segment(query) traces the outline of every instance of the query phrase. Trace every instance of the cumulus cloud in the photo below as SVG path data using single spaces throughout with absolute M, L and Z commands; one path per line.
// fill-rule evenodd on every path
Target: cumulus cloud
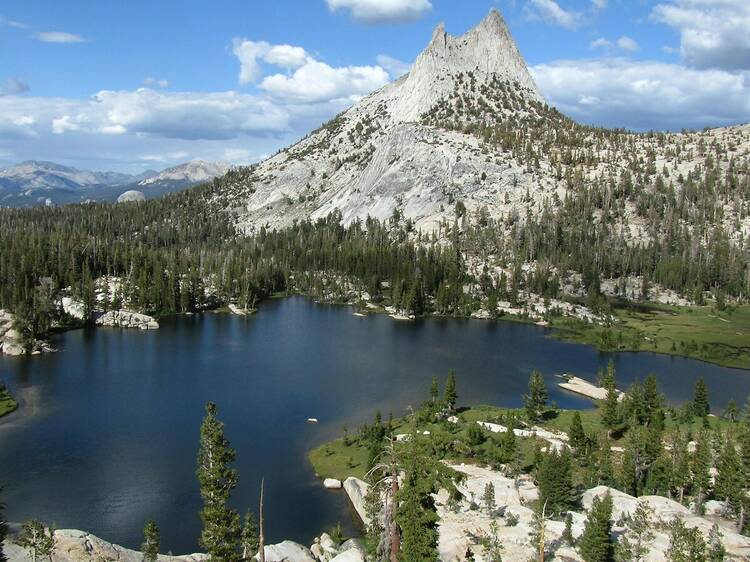
M 582 61 L 561 61 L 532 67 L 531 71 L 538 86 L 549 102 L 573 118 L 587 123 L 615 127 L 625 127 L 642 130 L 695 128 L 726 125 L 750 120 L 750 73 L 733 73 L 718 69 L 701 70 L 673 64 L 622 59 Z
M 651 13 L 652 20 L 665 24 L 679 31 L 681 56 L 686 63 L 697 68 L 721 68 L 731 70 L 750 70 L 750 2 L 746 0 L 672 0 L 667 3 L 662 3 L 655 6 Z
M 348 11 L 354 19 L 369 24 L 413 21 L 419 19 L 432 9 L 432 3 L 428 0 L 326 0 L 330 12 Z
M 85 100 L 58 98 L 7 96 L 0 98 L 0 133 L 19 135 L 52 133 L 60 136 L 72 132 L 113 135 L 137 135 L 187 140 L 236 138 L 241 135 L 261 135 L 287 132 L 291 116 L 287 111 L 260 97 L 233 92 L 203 93 L 168 93 L 142 88 L 134 91 L 102 91 Z M 23 116 L 33 117 L 33 122 L 19 124 Z
M 611 41 L 605 38 L 598 38 L 590 43 L 590 49 L 603 49 L 607 50 L 612 49 L 613 45 Z
M 60 31 L 44 31 L 35 33 L 34 37 L 40 41 L 48 43 L 77 43 L 86 42 L 87 40 L 81 36 L 76 34 Z
M 409 72 L 411 67 L 411 64 L 387 55 L 381 54 L 376 57 L 376 61 L 379 66 L 386 70 L 392 79 L 398 78 Z
M 258 82 L 263 75 L 262 62 L 285 69 L 287 73 L 276 73 L 266 77 L 259 83 L 259 88 L 273 98 L 283 102 L 308 104 L 344 100 L 353 101 L 387 83 L 391 78 L 388 72 L 381 66 L 355 66 L 333 67 L 310 56 L 303 48 L 289 45 L 272 45 L 267 42 L 236 38 L 233 42 L 233 52 L 240 62 L 239 83 L 245 84 Z M 383 61 L 387 63 L 402 63 L 387 56 Z
M 273 45 L 265 55 L 264 59 L 267 63 L 286 68 L 296 68 L 305 64 L 308 58 L 306 51 L 301 47 L 286 45 Z
M 233 52 L 240 62 L 239 82 L 243 84 L 254 83 L 262 76 L 261 62 L 290 69 L 296 68 L 305 64 L 309 57 L 303 48 L 289 45 L 272 45 L 265 41 L 253 41 L 236 37 L 233 41 Z
M 617 40 L 617 44 L 620 49 L 633 52 L 639 50 L 639 44 L 633 39 L 627 36 L 622 36 Z
M 359 97 L 363 96 L 384 85 L 390 81 L 390 77 L 386 71 L 379 66 L 362 66 L 332 67 L 325 63 L 310 59 L 307 63 L 296 70 L 291 75 L 277 74 L 264 78 L 259 87 L 275 98 L 295 103 L 312 103 L 342 99 L 354 101 Z
M 536 20 L 540 20 L 546 23 L 559 26 L 569 30 L 573 30 L 579 27 L 583 22 L 583 13 L 564 9 L 554 0 L 528 0 L 525 9 L 526 15 L 529 19 Z

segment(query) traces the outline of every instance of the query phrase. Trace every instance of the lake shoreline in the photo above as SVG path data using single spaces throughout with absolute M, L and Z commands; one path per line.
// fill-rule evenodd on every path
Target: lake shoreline
M 543 323 L 512 314 L 501 314 L 494 316 L 487 314 L 453 314 L 449 315 L 431 312 L 415 317 L 403 315 L 389 307 L 367 301 L 364 308 L 359 303 L 343 300 L 325 300 L 306 293 L 293 291 L 273 294 L 258 303 L 261 307 L 264 302 L 293 297 L 303 297 L 316 304 L 353 307 L 353 316 L 365 318 L 373 314 L 388 316 L 400 322 L 413 322 L 426 319 L 435 319 L 480 320 L 494 322 L 510 322 L 537 326 L 547 330 L 550 337 L 566 342 L 590 346 L 601 352 L 639 353 L 643 352 L 696 360 L 712 365 L 746 371 L 750 372 L 750 360 L 733 361 L 728 359 L 708 358 L 695 353 L 683 352 L 676 349 L 648 348 L 642 342 L 638 346 L 621 343 L 614 347 L 597 340 L 601 327 L 588 325 L 575 328 L 565 324 L 569 317 L 562 317 L 549 323 Z M 194 312 L 177 312 L 151 316 L 157 321 L 161 319 L 176 316 L 210 313 L 228 314 L 238 316 L 253 316 L 259 311 L 258 307 L 246 310 L 237 308 L 233 303 L 228 303 Z M 68 331 L 88 327 L 79 321 L 57 326 L 50 332 L 50 336 Z M 667 309 L 675 316 L 687 318 L 700 307 L 691 308 L 672 307 Z M 614 335 L 625 333 L 627 329 L 621 319 L 617 323 L 605 328 Z M 643 303 L 638 306 L 652 307 L 656 310 L 664 310 L 666 305 Z M 660 329 L 660 324 L 655 319 L 650 325 L 657 333 Z M 744 353 L 746 348 L 731 348 Z M 615 311 L 625 311 L 625 308 L 616 308 Z M 49 336 L 43 340 L 47 344 Z M 109 327 L 96 325 L 96 328 Z

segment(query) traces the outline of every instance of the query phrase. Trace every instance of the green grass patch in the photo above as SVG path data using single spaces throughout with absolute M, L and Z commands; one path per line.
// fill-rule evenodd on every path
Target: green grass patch
M 354 443 L 347 446 L 342 438 L 328 442 L 309 452 L 308 457 L 316 473 L 321 479 L 334 478 L 342 481 L 351 476 L 364 479 L 367 469 L 368 453 L 367 449 Z
M 0 386 L 0 417 L 4 416 L 17 409 L 18 405 L 16 401 L 12 397 L 9 392 L 4 386 Z
M 662 305 L 645 305 L 632 307 L 620 307 L 613 309 L 617 322 L 611 327 L 593 326 L 576 319 L 566 318 L 554 318 L 550 324 L 556 330 L 554 335 L 560 339 L 593 345 L 604 351 L 648 351 L 689 357 L 729 367 L 750 369 L 750 305 L 736 306 L 721 312 L 712 307 L 678 307 Z

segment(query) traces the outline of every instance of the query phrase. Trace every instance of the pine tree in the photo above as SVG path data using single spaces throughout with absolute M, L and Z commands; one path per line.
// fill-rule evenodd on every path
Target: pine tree
M 704 380 L 701 376 L 695 384 L 694 395 L 692 402 L 692 411 L 695 416 L 703 418 L 707 416 L 710 412 L 710 406 L 708 396 L 708 391 Z
M 7 522 L 4 516 L 5 505 L 0 500 L 0 562 L 7 562 L 7 558 L 4 552 L 3 548 L 3 544 L 7 536 L 8 531 Z M 2 488 L 0 488 L 0 494 L 2 494 Z
M 572 532 L 572 517 L 571 513 L 567 513 L 564 520 L 565 526 L 561 537 L 564 543 L 573 548 L 575 541 Z
M 439 397 L 439 391 L 437 378 L 433 376 L 430 389 L 430 398 L 433 405 L 436 404 Z
M 673 451 L 673 481 L 678 493 L 680 503 L 684 503 L 684 494 L 691 482 L 691 466 L 687 438 L 683 433 L 678 432 L 673 442 L 672 453 Z
M 21 531 L 15 541 L 17 545 L 28 551 L 32 562 L 36 562 L 40 558 L 47 558 L 51 560 L 51 557 L 55 547 L 55 542 L 54 531 L 51 529 L 46 529 L 42 523 L 36 520 L 28 520 L 22 524 Z
M 484 504 L 487 509 L 489 513 L 493 513 L 495 509 L 495 490 L 494 485 L 489 481 L 485 486 L 483 497 Z
M 493 520 L 490 524 L 490 534 L 488 538 L 487 543 L 485 546 L 485 558 L 487 562 L 502 562 L 502 552 L 504 548 L 499 535 L 499 527 L 497 521 Z
M 514 463 L 516 460 L 518 448 L 515 434 L 512 428 L 510 426 L 507 431 L 501 434 L 500 439 L 499 455 L 497 459 L 500 464 L 505 464 Z
M 236 511 L 226 506 L 231 494 L 237 483 L 237 473 L 230 465 L 235 461 L 235 452 L 224 435 L 223 423 L 216 419 L 217 408 L 214 403 L 210 402 L 206 406 L 206 414 L 200 430 L 200 444 L 196 471 L 204 504 L 200 514 L 203 522 L 203 528 L 200 539 L 201 546 L 206 549 L 212 562 L 235 562 L 240 559 L 239 544 L 241 530 L 239 516 Z
M 670 546 L 666 553 L 668 562 L 705 562 L 706 558 L 706 545 L 699 528 L 687 528 L 684 523 L 679 517 L 675 517 L 670 524 Z
M 613 505 L 611 496 L 607 493 L 603 498 L 595 497 L 588 515 L 584 530 L 579 543 L 581 556 L 587 562 L 614 562 L 614 547 L 611 535 L 611 521 Z
M 719 459 L 718 472 L 715 481 L 715 495 L 725 501 L 732 513 L 740 519 L 743 518 L 743 508 L 746 501 L 745 491 L 747 487 L 747 480 L 744 473 L 740 458 L 737 453 L 735 445 L 732 439 L 727 436 L 724 448 Z M 740 520 L 739 525 L 741 532 L 744 522 Z
M 598 485 L 612 485 L 614 482 L 614 474 L 612 464 L 612 460 L 611 449 L 608 436 L 604 433 L 600 439 L 600 444 L 597 459 L 597 468 L 596 473 Z
M 664 405 L 664 398 L 658 388 L 658 383 L 655 375 L 651 374 L 645 379 L 643 389 L 646 420 L 649 424 L 658 423 L 663 430 L 664 413 L 663 411 Z
M 433 495 L 441 484 L 442 475 L 437 472 L 445 469 L 442 463 L 436 463 L 431 455 L 424 452 L 416 431 L 414 429 L 402 462 L 405 475 L 402 484 L 396 495 L 396 521 L 400 529 L 400 550 L 399 559 L 417 562 L 434 562 L 438 557 L 438 532 L 437 527 L 438 517 Z
M 528 388 L 528 394 L 523 397 L 524 405 L 527 417 L 531 422 L 539 422 L 547 405 L 548 395 L 543 376 L 540 372 L 535 370 L 530 376 Z
M 571 446 L 580 454 L 587 444 L 587 440 L 582 423 L 580 413 L 576 410 L 573 415 L 570 428 L 568 433 Z
M 638 562 L 645 560 L 650 550 L 650 546 L 655 538 L 653 530 L 654 525 L 651 520 L 653 516 L 653 511 L 644 501 L 638 501 L 636 508 L 629 520 L 627 524 L 627 530 L 617 547 L 618 554 L 618 558 L 629 561 Z
M 708 537 L 708 556 L 707 560 L 710 562 L 724 562 L 726 555 L 726 550 L 722 542 L 723 536 L 719 528 L 717 523 L 714 523 Z
M 160 531 L 154 520 L 148 520 L 144 528 L 143 535 L 144 539 L 141 548 L 144 562 L 156 562 L 160 548 Z
M 454 371 L 451 369 L 449 372 L 444 391 L 444 400 L 445 404 L 449 411 L 454 411 L 457 403 L 458 396 L 456 387 L 456 383 Z
M 602 386 L 607 390 L 606 398 L 602 407 L 602 423 L 610 432 L 620 424 L 619 403 L 619 396 L 616 387 L 614 363 L 610 361 L 607 372 L 602 382 Z
M 241 533 L 240 541 L 242 553 L 242 560 L 249 561 L 257 554 L 259 547 L 259 531 L 255 516 L 252 510 L 248 509 L 245 514 L 244 520 Z
M 725 411 L 724 416 L 728 419 L 733 423 L 739 418 L 739 410 L 736 403 L 733 398 L 728 401 L 727 407 Z
M 577 501 L 577 494 L 572 479 L 572 472 L 570 454 L 566 451 L 558 452 L 553 450 L 544 455 L 537 475 L 540 497 L 540 502 L 546 504 L 547 513 L 558 514 L 571 509 Z
M 704 432 L 700 437 L 697 444 L 696 450 L 693 456 L 691 469 L 692 475 L 692 486 L 695 498 L 695 510 L 696 514 L 702 513 L 703 503 L 709 491 L 710 485 L 710 477 L 709 470 L 711 466 L 711 451 L 710 440 L 708 434 Z

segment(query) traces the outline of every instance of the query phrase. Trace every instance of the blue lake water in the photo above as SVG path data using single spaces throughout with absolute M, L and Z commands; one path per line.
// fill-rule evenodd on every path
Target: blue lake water
M 321 305 L 299 297 L 270 301 L 253 317 L 212 314 L 163 318 L 159 331 L 104 329 L 67 331 L 54 339 L 60 353 L 24 358 L 0 358 L 0 378 L 23 403 L 20 411 L 0 420 L 0 483 L 9 521 L 34 517 L 60 528 L 79 528 L 128 547 L 139 546 L 144 522 L 151 517 L 161 526 L 163 550 L 181 554 L 198 550 L 200 496 L 194 473 L 200 423 L 208 400 L 216 402 L 230 442 L 236 449 L 240 481 L 232 502 L 241 511 L 256 504 L 261 477 L 265 477 L 267 538 L 272 542 L 287 538 L 305 543 L 338 521 L 353 529 L 345 494 L 323 490 L 306 459 L 308 449 L 340 434 L 344 424 L 353 429 L 372 419 L 377 409 L 398 416 L 426 397 L 433 374 L 443 381 L 449 368 L 456 370 L 460 404 L 519 405 L 532 369 L 544 372 L 552 400 L 562 407 L 588 407 L 591 403 L 555 387 L 557 373 L 571 372 L 594 380 L 597 369 L 614 359 L 620 388 L 654 372 L 669 400 L 677 403 L 690 399 L 697 377 L 705 377 L 714 409 L 720 412 L 731 397 L 741 405 L 750 394 L 750 372 L 651 353 L 603 354 L 590 347 L 555 341 L 544 328 L 516 323 L 449 319 L 400 322 L 385 316 L 354 317 L 351 308 Z M 308 416 L 320 419 L 318 426 L 305 424 Z

